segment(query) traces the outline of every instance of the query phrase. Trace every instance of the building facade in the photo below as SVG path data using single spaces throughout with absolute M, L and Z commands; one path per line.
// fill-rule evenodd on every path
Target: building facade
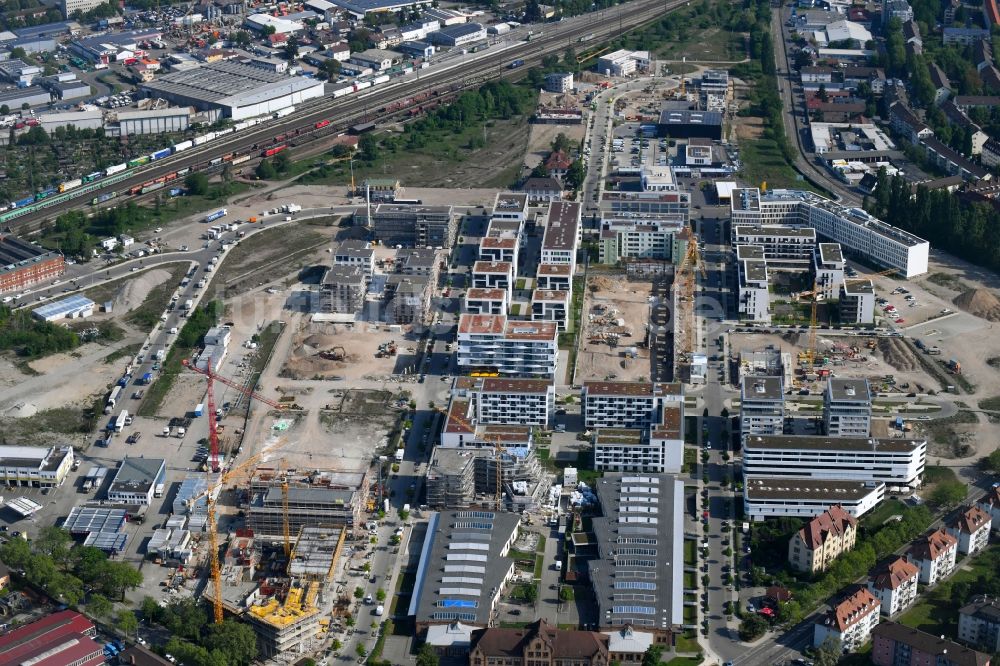
M 958 552 L 958 540 L 943 527 L 925 534 L 916 540 L 907 552 L 907 559 L 919 568 L 919 582 L 926 585 L 933 585 L 946 578 L 954 571 Z
M 909 562 L 904 557 L 894 557 L 879 564 L 870 572 L 867 584 L 869 591 L 881 601 L 881 613 L 888 617 L 893 617 L 901 611 L 910 607 L 917 599 L 919 570 L 917 566 Z
M 779 435 L 783 433 L 785 413 L 782 378 L 775 376 L 744 376 L 741 381 L 740 432 L 742 436 L 753 435 Z
M 865 588 L 860 588 L 836 605 L 832 611 L 818 620 L 814 626 L 813 646 L 818 648 L 829 638 L 839 640 L 845 652 L 852 652 L 868 642 L 874 629 L 880 622 L 880 602 Z
M 831 437 L 856 437 L 865 438 L 869 436 L 871 428 L 871 393 L 867 379 L 855 379 L 831 378 L 827 384 L 827 389 L 824 395 L 824 423 L 826 434 Z
M 482 315 L 462 314 L 459 321 L 457 341 L 458 345 L 457 365 L 464 370 L 494 372 L 504 376 L 553 377 L 556 371 L 558 355 L 558 326 L 552 322 L 531 322 L 509 321 L 505 315 Z
M 872 640 L 871 663 L 875 666 L 989 666 L 990 658 L 988 654 L 983 654 L 941 636 L 937 636 L 894 622 L 882 622 L 872 632 Z
M 835 505 L 816 516 L 803 528 L 792 537 L 789 543 L 788 554 L 789 563 L 797 570 L 812 573 L 825 570 L 839 555 L 853 549 L 857 538 L 857 519 L 849 514 L 839 505 Z
M 30 286 L 55 279 L 62 275 L 65 270 L 64 258 L 61 254 L 49 251 L 9 234 L 0 233 L 0 293 L 18 291 Z
M 62 485 L 75 460 L 74 451 L 71 446 L 61 446 L 48 448 L 25 446 L 2 445 L 0 449 L 0 483 L 10 487 L 56 487 Z
M 858 518 L 877 506 L 885 497 L 885 483 L 858 481 L 778 478 L 772 477 L 745 477 L 743 492 L 744 512 L 748 519 L 755 522 L 771 518 L 786 516 L 804 518 L 815 516 L 833 504 L 838 504 L 851 516 Z
M 664 405 L 684 403 L 682 384 L 603 381 L 588 381 L 583 384 L 581 392 L 582 414 L 586 429 L 603 428 L 648 428 L 658 423 Z
M 990 515 L 977 506 L 965 507 L 959 516 L 950 524 L 946 526 L 947 532 L 958 540 L 958 551 L 965 555 L 972 555 L 986 548 L 989 544 L 989 537 L 992 525 Z
M 978 596 L 959 610 L 959 616 L 958 637 L 962 642 L 988 652 L 993 653 L 1000 652 L 1000 599 L 994 597 Z

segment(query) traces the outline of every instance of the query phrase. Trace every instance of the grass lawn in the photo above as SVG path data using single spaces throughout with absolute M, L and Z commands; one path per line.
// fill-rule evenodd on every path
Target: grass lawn
M 779 147 L 773 140 L 763 137 L 756 139 L 740 141 L 740 156 L 743 161 L 743 174 L 746 181 L 756 186 L 763 182 L 767 182 L 769 189 L 780 188 L 807 189 L 814 189 L 785 159 Z
M 697 606 L 683 606 L 683 620 L 685 624 L 694 624 L 697 620 Z
M 695 540 L 691 539 L 686 539 L 684 542 L 684 561 L 685 565 L 693 566 L 697 566 L 697 544 Z
M 862 521 L 873 528 L 881 525 L 892 516 L 901 513 L 905 506 L 901 501 L 893 499 L 888 499 L 883 502 L 874 510 L 862 518 Z
M 697 573 L 689 571 L 690 572 L 684 572 L 684 588 L 694 590 L 698 589 Z
M 994 396 L 996 397 L 987 398 L 979 401 L 978 405 L 980 409 L 987 410 L 1000 410 L 1000 396 Z
M 686 657 L 678 656 L 667 662 L 660 662 L 668 666 L 698 666 L 702 663 L 700 659 L 693 657 Z
M 690 30 L 686 31 L 688 38 L 677 41 L 664 42 L 654 51 L 660 59 L 680 59 L 685 56 L 689 61 L 730 61 L 739 60 L 745 57 L 744 41 L 742 33 L 734 33 L 718 28 L 714 28 L 707 30 Z M 671 71 L 678 71 L 680 63 L 670 63 Z
M 691 448 L 684 448 L 684 470 L 688 472 L 693 472 L 698 460 L 698 453 L 697 449 Z
M 675 652 L 699 652 L 701 647 L 694 632 L 685 632 L 685 633 L 676 637 L 675 646 Z
M 1000 544 L 995 544 L 973 559 L 969 568 L 961 568 L 946 581 L 940 584 L 931 592 L 922 596 L 917 604 L 898 620 L 902 624 L 936 635 L 955 636 L 958 617 L 955 606 L 951 599 L 951 588 L 955 583 L 966 582 L 975 587 L 978 581 L 999 575 L 994 569 L 1000 556 Z

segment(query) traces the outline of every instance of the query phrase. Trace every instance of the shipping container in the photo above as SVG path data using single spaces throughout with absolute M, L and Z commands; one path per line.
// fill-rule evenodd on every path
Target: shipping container
M 277 110 L 273 115 L 274 118 L 280 118 L 288 116 L 294 112 L 296 107 L 291 106 L 283 109 Z
M 42 200 L 47 198 L 52 195 L 57 193 L 57 188 L 52 187 L 37 193 L 36 192 L 35 199 L 37 201 Z
M 111 392 L 108 399 L 105 410 L 105 414 L 110 414 L 115 408 L 118 400 L 119 400 L 122 393 L 122 387 L 116 385 Z
M 209 223 L 228 215 L 228 210 L 224 208 L 211 213 L 204 218 L 204 222 Z
M 92 204 L 95 205 L 108 201 L 117 197 L 119 193 L 115 192 L 108 192 L 99 195 L 92 200 Z
M 330 124 L 330 120 L 323 120 L 318 122 L 313 126 L 317 129 L 320 129 L 325 127 L 329 125 Z
M 145 185 L 141 188 L 141 193 L 143 194 L 154 191 L 160 189 L 164 187 L 164 182 L 154 182 L 149 184 Z
M 173 148 L 173 153 L 181 152 L 190 148 L 195 144 L 192 140 L 188 140 L 177 144 Z
M 376 122 L 368 122 L 366 123 L 360 123 L 350 127 L 349 133 L 356 135 L 362 134 L 374 130 L 376 126 Z
M 153 152 L 149 157 L 151 161 L 152 161 L 164 158 L 171 154 L 171 148 L 166 148 L 158 151 Z
M 133 168 L 147 164 L 151 159 L 147 156 L 141 156 L 143 157 L 136 158 L 127 162 L 128 167 Z
M 105 175 L 110 176 L 121 172 L 126 170 L 127 164 L 123 163 L 108 167 L 105 170 Z
M 84 183 L 89 183 L 101 178 L 104 174 L 100 171 L 96 171 L 85 176 L 82 179 Z
M 35 202 L 35 196 L 30 196 L 14 202 L 15 207 L 22 207 L 27 206 Z
M 198 403 L 200 404 L 197 404 L 194 410 L 194 415 L 195 417 L 199 417 L 203 416 L 204 410 L 204 404 L 202 403 Z
M 265 157 L 270 157 L 279 153 L 287 149 L 287 145 L 282 144 L 265 150 L 262 155 Z
M 376 77 L 372 81 L 372 85 L 378 85 L 389 82 L 390 78 L 388 75 L 381 75 Z

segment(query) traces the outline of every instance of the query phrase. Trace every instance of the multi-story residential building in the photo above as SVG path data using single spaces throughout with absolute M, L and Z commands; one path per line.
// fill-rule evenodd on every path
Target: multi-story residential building
M 751 225 L 733 225 L 732 229 L 732 244 L 734 248 L 743 245 L 755 245 L 761 247 L 769 268 L 775 270 L 808 271 L 812 266 L 817 244 L 815 229 L 799 226 L 769 224 Z
M 517 222 L 522 228 L 527 220 L 528 204 L 528 195 L 523 193 L 501 192 L 496 195 L 492 213 L 492 220 L 504 220 Z
M 389 323 L 396 324 L 405 324 L 422 323 L 429 310 L 431 296 L 433 292 L 432 286 L 435 282 L 430 278 L 423 275 L 409 275 L 391 274 L 387 278 L 383 295 L 385 305 L 384 320 Z
M 1000 652 L 1000 598 L 983 596 L 978 596 L 959 610 L 958 638 L 963 642 L 985 651 L 992 653 Z
M 551 381 L 534 379 L 491 377 L 480 378 L 470 377 L 457 377 L 453 383 L 452 396 L 468 400 L 468 410 L 461 416 L 472 424 L 499 425 L 519 424 L 547 427 L 554 408 L 555 386 Z
M 770 323 L 771 319 L 770 304 L 770 284 L 767 264 L 761 247 L 750 245 L 744 245 L 736 247 L 736 257 L 739 283 L 738 304 L 738 311 L 741 320 L 752 322 Z
M 576 264 L 576 253 L 581 233 L 581 212 L 582 208 L 580 202 L 570 202 L 558 201 L 550 204 L 541 249 L 541 263 L 562 264 Z
M 513 288 L 513 281 L 516 269 L 510 262 L 502 261 L 495 262 L 485 261 L 476 261 L 473 266 L 472 273 L 472 287 L 483 289 L 497 288 L 508 290 Z
M 371 280 L 375 267 L 375 253 L 369 242 L 360 240 L 349 239 L 339 243 L 333 253 L 333 265 L 338 266 L 358 267 L 366 279 Z
M 873 481 L 885 483 L 890 492 L 900 489 L 911 489 L 919 486 L 924 471 L 926 454 L 926 440 L 859 438 L 838 438 L 814 436 L 766 436 L 752 435 L 746 437 L 743 446 L 743 469 L 746 476 Z
M 871 655 L 871 662 L 875 666 L 990 666 L 990 655 L 977 652 L 953 641 L 893 622 L 882 622 L 872 632 L 873 645 Z
M 812 227 L 819 236 L 838 243 L 849 252 L 854 252 L 880 265 L 897 270 L 908 278 L 927 272 L 929 249 L 927 241 L 875 218 L 859 208 L 846 207 L 812 193 L 798 190 L 772 190 L 763 195 L 757 187 L 734 190 L 731 200 L 731 216 L 734 229 L 739 225 L 760 225 L 779 224 Z
M 629 214 L 656 217 L 662 217 L 666 219 L 681 219 L 687 223 L 690 212 L 690 193 L 682 191 L 664 192 L 610 191 L 604 191 L 602 195 L 600 207 L 603 215 L 611 217 L 625 217 Z
M 553 290 L 571 291 L 575 265 L 571 264 L 552 264 L 540 263 L 536 271 L 536 289 Z
M 1000 485 L 994 485 L 984 496 L 977 501 L 976 506 L 989 515 L 991 520 L 992 529 L 995 531 L 1000 531 Z
M 881 614 L 891 617 L 911 606 L 917 598 L 919 569 L 916 565 L 899 556 L 893 556 L 888 560 L 880 563 L 870 572 L 867 584 L 869 591 L 881 601 Z
M 434 206 L 382 203 L 377 206 L 372 216 L 371 225 L 377 238 L 385 245 L 401 245 L 409 247 L 451 247 L 456 224 L 452 206 Z
M 867 379 L 830 378 L 824 396 L 824 424 L 826 434 L 831 437 L 868 437 L 871 429 L 871 393 Z
M 991 527 L 991 519 L 990 514 L 975 506 L 966 507 L 954 521 L 946 526 L 947 532 L 958 540 L 958 552 L 967 555 L 972 555 L 984 549 L 988 546 Z
M 585 381 L 581 392 L 582 414 L 586 429 L 607 428 L 646 429 L 659 423 L 664 405 L 675 404 L 683 404 L 683 386 L 679 383 L 663 383 L 608 381 Z
M 321 313 L 332 313 L 351 314 L 359 312 L 363 308 L 367 286 L 367 281 L 361 269 L 357 266 L 336 265 L 327 270 L 319 287 L 317 301 L 317 311 Z
M 915 540 L 907 552 L 907 559 L 919 568 L 919 582 L 926 585 L 933 585 L 947 577 L 954 571 L 958 549 L 958 540 L 942 527 L 926 534 Z
M 487 235 L 480 240 L 479 249 L 479 260 L 483 262 L 506 262 L 515 267 L 518 265 L 518 261 L 520 242 L 518 238 L 512 235 L 505 235 L 491 236 Z
M 874 324 L 875 302 L 875 296 L 874 287 L 870 279 L 857 279 L 855 280 L 845 280 L 839 287 L 839 305 L 841 322 L 848 324 Z
M 503 315 L 507 313 L 509 305 L 509 290 L 501 288 L 473 288 L 468 289 L 465 294 L 463 304 L 463 312 L 472 314 L 485 315 Z
M 607 635 L 596 632 L 558 629 L 548 624 L 543 618 L 520 629 L 495 627 L 473 631 L 468 663 L 472 666 L 499 666 L 503 664 L 529 664 L 533 666 L 606 666 L 610 663 Z
M 852 652 L 866 643 L 869 639 L 874 628 L 880 623 L 880 602 L 864 587 L 856 590 L 835 606 L 831 612 L 817 620 L 814 629 L 813 646 L 819 648 L 828 637 L 839 640 L 845 652 Z
M 831 300 L 839 297 L 840 288 L 844 280 L 844 273 L 845 263 L 842 250 L 838 243 L 818 243 L 814 258 L 814 283 L 817 290 L 817 298 Z
M 21 487 L 56 487 L 62 484 L 71 469 L 75 458 L 73 446 L 59 446 L 48 448 L 28 446 L 0 445 L 0 482 L 8 488 Z
M 746 376 L 741 379 L 740 432 L 742 436 L 753 435 L 779 435 L 783 433 L 785 413 L 782 378 L 778 376 Z
M 803 518 L 814 516 L 832 504 L 838 504 L 851 516 L 858 518 L 877 506 L 885 498 L 885 484 L 877 482 L 811 479 L 798 479 L 763 477 L 747 477 L 744 481 L 743 497 L 745 516 L 755 522 L 770 518 L 787 516 Z
M 840 505 L 833 505 L 813 518 L 789 540 L 788 559 L 791 566 L 797 570 L 812 573 L 825 570 L 840 555 L 853 549 L 856 541 L 857 533 L 857 519 L 844 510 Z
M 566 331 L 570 311 L 572 294 L 568 291 L 535 289 L 531 294 L 531 321 L 548 321 L 556 323 L 560 332 Z
M 457 339 L 457 365 L 464 371 L 486 370 L 509 376 L 553 377 L 556 371 L 558 352 L 558 326 L 552 322 L 531 322 L 509 321 L 505 315 L 482 315 L 462 314 L 459 320 Z
M 650 218 L 606 218 L 601 221 L 599 252 L 599 261 L 603 264 L 614 264 L 626 258 L 637 259 L 656 259 L 666 261 L 676 259 L 672 253 L 675 235 L 685 228 L 686 223 L 682 220 L 674 220 Z
M 679 474 L 682 470 L 684 446 L 682 404 L 669 404 L 661 407 L 660 422 L 647 429 L 607 428 L 596 428 L 593 442 L 594 448 L 595 469 L 613 472 L 639 472 Z

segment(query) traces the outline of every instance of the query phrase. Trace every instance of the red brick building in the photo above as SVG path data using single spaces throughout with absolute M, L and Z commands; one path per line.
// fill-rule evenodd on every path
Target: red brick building
M 0 293 L 14 291 L 61 276 L 65 269 L 64 257 L 56 252 L 49 251 L 9 234 L 0 233 Z
M 105 663 L 104 647 L 93 639 L 96 634 L 94 625 L 83 615 L 69 610 L 55 613 L 13 630 L 0 638 L 0 666 L 19 666 L 30 663 L 34 666 L 98 666 Z

